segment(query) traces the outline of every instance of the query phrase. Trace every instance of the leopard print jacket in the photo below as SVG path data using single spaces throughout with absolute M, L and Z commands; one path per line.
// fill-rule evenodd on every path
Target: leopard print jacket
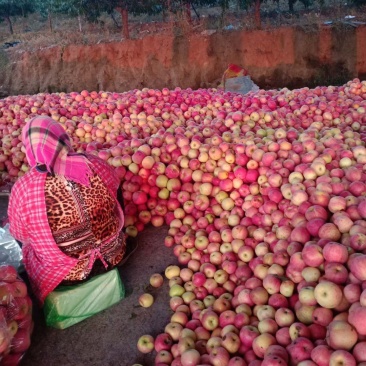
M 92 272 L 91 259 L 89 254 L 91 250 L 98 248 L 109 269 L 117 265 L 123 258 L 125 251 L 124 235 L 121 231 L 116 239 L 111 241 L 108 245 L 102 245 L 118 232 L 119 222 L 116 213 L 115 201 L 97 173 L 90 179 L 90 186 L 84 186 L 68 180 L 60 176 L 53 176 L 49 174 L 46 180 L 45 191 L 47 215 L 51 231 L 58 246 L 64 253 L 79 260 L 77 264 L 64 279 L 65 283 L 86 280 Z

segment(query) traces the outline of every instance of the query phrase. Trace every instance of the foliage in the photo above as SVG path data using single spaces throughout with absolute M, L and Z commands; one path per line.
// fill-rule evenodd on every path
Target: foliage
M 253 5 L 254 0 L 237 0 L 237 6 L 241 9 L 243 9 L 248 10 L 249 7 Z
M 103 10 L 109 13 L 113 11 L 118 8 L 127 10 L 130 13 L 135 15 L 146 14 L 152 15 L 157 13 L 161 11 L 161 1 L 157 0 L 105 0 L 102 5 L 104 9 Z
M 35 7 L 36 9 L 42 16 L 47 17 L 51 14 L 62 12 L 68 5 L 68 1 L 62 0 L 34 0 Z
M 18 16 L 25 16 L 29 13 L 33 11 L 33 2 L 30 0 L 0 0 L 0 20 L 4 20 L 6 18 Z
M 351 2 L 357 6 L 361 7 L 362 6 L 366 4 L 366 0 L 351 0 Z
M 9 30 L 12 35 L 13 33 L 13 29 L 11 17 L 21 16 L 25 17 L 26 15 L 34 10 L 33 4 L 31 0 L 0 0 L 0 22 L 6 19 L 9 25 Z
M 99 0 L 68 0 L 69 6 L 62 11 L 70 16 L 80 16 L 84 17 L 87 21 L 92 22 L 96 22 L 97 20 L 105 9 Z

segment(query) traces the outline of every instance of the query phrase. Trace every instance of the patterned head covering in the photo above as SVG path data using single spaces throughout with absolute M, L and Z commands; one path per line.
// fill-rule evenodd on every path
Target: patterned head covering
M 30 166 L 34 167 L 38 164 L 45 165 L 49 173 L 61 175 L 77 183 L 88 186 L 90 186 L 89 177 L 93 175 L 92 171 L 89 166 L 86 157 L 74 153 L 70 139 L 62 126 L 51 118 L 46 116 L 38 116 L 27 122 L 22 131 L 22 141 L 25 146 L 27 159 Z

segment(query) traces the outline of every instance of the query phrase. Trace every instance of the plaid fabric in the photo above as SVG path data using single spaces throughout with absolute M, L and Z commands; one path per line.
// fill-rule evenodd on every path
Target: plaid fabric
M 25 146 L 27 159 L 30 166 L 34 167 L 38 164 L 45 164 L 48 172 L 58 174 L 76 182 L 85 185 L 89 185 L 89 178 L 92 173 L 87 161 L 84 156 L 74 154 L 70 139 L 61 124 L 46 116 L 38 116 L 29 121 L 24 127 L 22 133 L 22 140 Z
M 47 174 L 39 172 L 34 168 L 17 180 L 12 189 L 9 204 L 8 213 L 10 225 L 10 232 L 14 237 L 23 243 L 23 258 L 25 267 L 31 282 L 32 288 L 40 303 L 42 305 L 46 296 L 58 286 L 69 272 L 76 265 L 77 260 L 65 255 L 58 247 L 54 240 L 48 223 L 45 200 L 45 183 Z M 116 191 L 119 185 L 118 178 L 114 177 L 113 170 L 109 166 L 97 157 L 88 155 L 86 156 L 94 170 L 101 178 L 109 189 L 112 196 L 116 199 L 116 203 L 120 220 L 120 232 L 124 223 L 124 218 L 122 210 L 118 204 Z M 110 240 L 115 240 L 113 236 Z

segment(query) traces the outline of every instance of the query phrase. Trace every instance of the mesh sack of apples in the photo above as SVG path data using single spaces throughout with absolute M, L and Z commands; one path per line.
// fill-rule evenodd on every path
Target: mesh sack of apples
M 32 301 L 28 295 L 26 283 L 19 277 L 15 268 L 10 265 L 1 265 L 0 268 L 0 366 L 13 366 L 18 365 L 30 345 L 31 334 L 33 329 L 32 310 Z

